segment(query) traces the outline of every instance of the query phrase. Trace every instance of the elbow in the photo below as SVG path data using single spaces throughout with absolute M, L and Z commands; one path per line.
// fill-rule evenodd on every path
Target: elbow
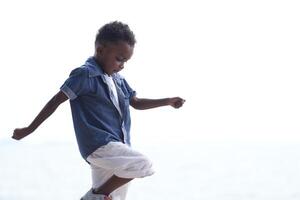
M 55 100 L 52 99 L 48 102 L 47 107 L 50 109 L 48 110 L 55 111 L 56 110 L 59 105 L 60 104 L 57 104 Z
M 139 108 L 136 103 L 130 103 L 130 106 L 133 107 L 133 108 L 138 110 Z
M 140 101 L 137 97 L 133 97 L 130 102 L 130 105 L 135 109 L 140 110 L 141 109 L 140 106 Z

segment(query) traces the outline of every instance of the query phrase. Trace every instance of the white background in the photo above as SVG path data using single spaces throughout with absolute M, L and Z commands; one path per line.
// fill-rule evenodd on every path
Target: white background
M 133 182 L 127 199 L 136 200 L 165 199 L 218 200 L 295 200 L 300 198 L 299 187 L 300 98 L 299 88 L 300 84 L 300 36 L 300 2 L 287 0 L 217 1 L 165 1 L 161 0 L 143 1 L 93 1 L 60 0 L 42 1 L 0 0 L 0 93 L 0 200 L 51 199 L 79 199 L 90 187 L 90 174 L 88 166 L 80 157 L 75 140 L 69 103 L 62 104 L 53 115 L 32 134 L 19 143 L 10 139 L 15 128 L 27 126 L 66 80 L 71 70 L 81 65 L 94 51 L 93 43 L 97 30 L 107 22 L 118 20 L 128 23 L 136 35 L 137 42 L 134 55 L 122 72 L 139 97 L 156 98 L 180 96 L 186 99 L 185 105 L 177 110 L 167 107 L 144 111 L 132 111 L 132 143 L 137 149 L 150 157 L 157 173 L 151 177 Z
M 135 33 L 137 40 L 134 56 L 126 65 L 122 73 L 137 92 L 139 97 L 158 98 L 173 96 L 180 96 L 186 99 L 184 107 L 178 110 L 166 107 L 147 111 L 132 111 L 132 132 L 133 142 L 141 145 L 157 141 L 176 143 L 203 142 L 273 142 L 286 143 L 299 142 L 300 98 L 299 88 L 300 84 L 299 56 L 300 50 L 300 7 L 298 1 L 268 1 L 264 0 L 244 1 L 118 1 L 30 1 L 13 0 L 0 2 L 0 22 L 1 26 L 0 49 L 0 67 L 1 71 L 0 86 L 1 95 L 0 114 L 0 138 L 10 138 L 14 128 L 26 126 L 30 123 L 50 98 L 57 92 L 73 68 L 80 66 L 94 51 L 93 43 L 98 28 L 110 21 L 117 20 L 127 23 Z M 53 141 L 70 140 L 75 141 L 69 105 L 65 103 L 32 135 L 24 140 L 29 141 Z

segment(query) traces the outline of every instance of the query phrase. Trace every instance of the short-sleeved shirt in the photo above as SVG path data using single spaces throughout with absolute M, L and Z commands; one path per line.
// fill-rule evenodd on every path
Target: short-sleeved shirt
M 105 145 L 112 141 L 122 142 L 126 144 L 130 145 L 130 127 L 131 123 L 129 105 L 131 98 L 135 96 L 136 92 L 131 88 L 124 78 L 117 73 L 113 74 L 112 77 L 116 87 L 119 104 L 118 106 L 116 102 L 112 91 L 108 84 L 101 66 L 97 64 L 95 58 L 90 57 L 83 66 L 75 69 L 71 72 L 69 77 L 59 89 L 66 94 L 70 100 L 73 122 L 77 141 L 81 155 L 85 159 L 93 152 L 100 147 Z

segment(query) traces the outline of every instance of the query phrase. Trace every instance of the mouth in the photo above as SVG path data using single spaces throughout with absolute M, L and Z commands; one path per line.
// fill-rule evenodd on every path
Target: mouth
M 113 73 L 117 73 L 121 71 L 123 69 L 117 69 L 113 70 Z

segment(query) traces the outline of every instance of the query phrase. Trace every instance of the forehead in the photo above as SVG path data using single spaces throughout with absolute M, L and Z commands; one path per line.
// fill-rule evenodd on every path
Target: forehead
M 130 46 L 127 42 L 121 41 L 114 43 L 110 43 L 106 45 L 106 48 L 112 53 L 120 55 L 124 57 L 131 57 L 132 53 L 133 55 L 134 46 Z

